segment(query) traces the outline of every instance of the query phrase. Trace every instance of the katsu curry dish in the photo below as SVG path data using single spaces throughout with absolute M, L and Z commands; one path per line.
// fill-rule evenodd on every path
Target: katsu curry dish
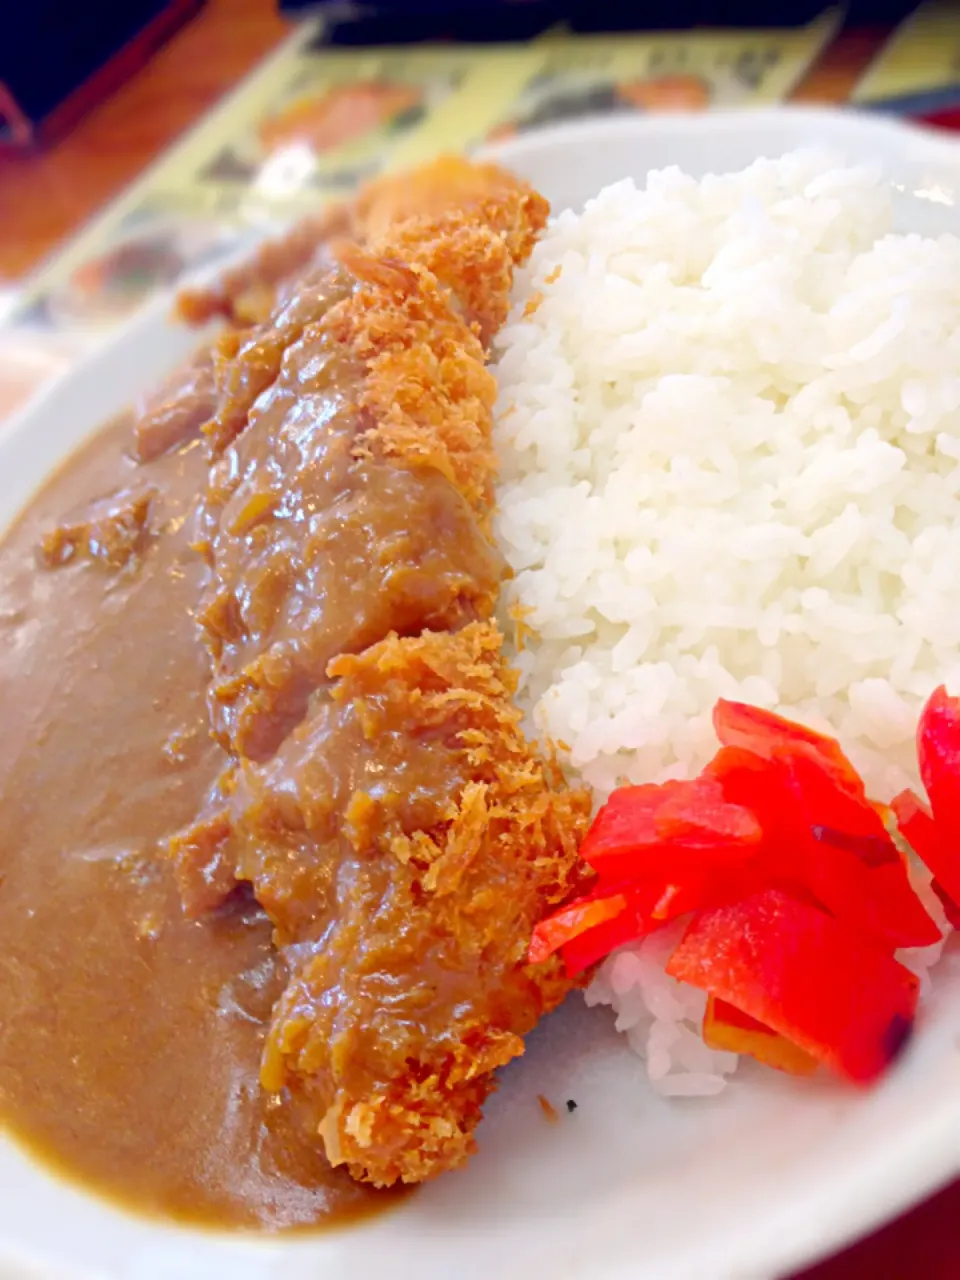
M 196 354 L 58 465 L 0 542 L 0 1110 L 5 1130 L 49 1168 L 133 1211 L 198 1225 L 271 1230 L 342 1223 L 394 1204 L 408 1188 L 464 1167 L 482 1138 L 483 1105 L 537 1023 L 568 997 L 613 1007 L 625 1052 L 644 1058 L 650 1092 L 692 1108 L 727 1088 L 745 1058 L 801 1079 L 820 1072 L 839 1090 L 872 1086 L 908 1051 L 935 965 L 960 914 L 960 620 L 953 603 L 960 551 L 960 240 L 895 233 L 889 185 L 876 173 L 809 151 L 698 180 L 671 169 L 606 187 L 579 212 L 550 209 L 544 196 L 504 169 L 450 157 L 373 183 L 348 204 L 327 207 L 178 302 L 178 323 L 198 327 Z

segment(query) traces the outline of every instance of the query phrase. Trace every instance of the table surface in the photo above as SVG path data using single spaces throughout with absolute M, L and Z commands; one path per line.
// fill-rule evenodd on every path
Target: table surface
M 209 0 L 208 5 L 127 83 L 80 122 L 68 136 L 40 156 L 0 158 L 0 284 L 10 284 L 34 266 L 131 181 L 178 136 L 239 82 L 290 30 L 276 12 L 275 0 Z M 804 1274 L 803 1280 L 954 1280 L 960 1276 L 960 1186 L 959 1182 L 868 1239 Z M 796 102 L 842 103 L 885 37 L 883 29 L 871 28 L 843 33 L 805 77 L 794 96 Z

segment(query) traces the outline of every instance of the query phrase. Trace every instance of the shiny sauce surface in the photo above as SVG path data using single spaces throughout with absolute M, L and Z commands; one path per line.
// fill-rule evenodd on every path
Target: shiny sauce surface
M 134 1209 L 212 1226 L 277 1228 L 344 1221 L 392 1203 L 393 1197 L 360 1185 L 328 1164 L 317 1141 L 299 1129 L 294 1109 L 259 1089 L 260 1056 L 271 1009 L 287 977 L 262 911 L 242 892 L 202 923 L 186 920 L 160 842 L 196 814 L 224 762 L 210 736 L 205 698 L 210 669 L 194 617 L 207 570 L 190 546 L 207 467 L 197 442 L 137 464 L 130 456 L 131 422 L 123 419 L 90 440 L 46 486 L 0 544 L 0 870 L 0 1121 L 39 1157 L 60 1172 Z

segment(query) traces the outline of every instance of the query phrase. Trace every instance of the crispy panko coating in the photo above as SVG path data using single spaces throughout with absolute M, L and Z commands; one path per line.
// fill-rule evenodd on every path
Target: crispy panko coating
M 355 1177 L 381 1184 L 421 1180 L 462 1164 L 472 1150 L 482 1102 L 494 1086 L 493 1071 L 523 1051 L 522 1038 L 570 987 L 558 964 L 527 966 L 526 950 L 533 925 L 573 888 L 577 846 L 590 812 L 586 794 L 569 790 L 524 738 L 512 697 L 516 679 L 502 659 L 500 634 L 493 624 L 475 623 L 458 632 L 387 639 L 360 655 L 339 657 L 330 667 L 337 680 L 316 721 L 302 724 L 272 765 L 247 773 L 243 824 L 255 890 L 287 936 L 316 936 L 276 1010 L 265 1052 L 261 1079 L 268 1089 L 290 1088 L 308 1103 L 332 1163 L 347 1163 Z M 325 905 L 309 924 L 300 916 L 305 874 L 315 886 L 306 896 Z
M 400 261 L 423 265 L 455 294 L 485 345 L 506 319 L 513 268 L 526 261 L 550 211 L 547 201 L 535 191 L 495 165 L 476 165 L 460 157 L 446 156 L 408 175 L 389 175 L 369 185 L 358 197 L 355 218 L 361 238 L 375 255 L 395 255 Z
M 358 193 L 353 214 L 355 227 L 364 238 L 376 240 L 391 232 L 394 227 L 411 219 L 429 220 L 451 212 L 470 214 L 485 201 L 503 202 L 508 223 L 498 222 L 496 212 L 490 225 L 502 232 L 509 228 L 508 203 L 518 191 L 529 196 L 546 210 L 546 201 L 512 174 L 493 164 L 478 164 L 458 155 L 443 155 L 411 172 L 391 173 L 370 182 Z M 527 256 L 515 246 L 510 246 L 516 257 Z
M 357 401 L 365 420 L 353 450 L 357 457 L 379 458 L 397 467 L 433 467 L 457 488 L 475 512 L 486 519 L 492 506 L 496 459 L 491 442 L 496 383 L 484 364 L 483 346 L 459 313 L 451 308 L 449 293 L 425 267 L 404 265 L 354 248 L 344 254 L 344 264 L 356 282 L 355 290 L 329 321 L 336 340 L 358 355 L 366 368 Z M 464 262 L 469 250 L 476 250 L 481 264 L 490 246 L 499 243 L 489 231 L 481 242 L 457 229 L 450 238 L 463 242 Z
M 397 185 L 392 179 L 367 192 L 351 217 L 365 228 L 361 241 L 329 246 L 332 265 L 303 274 L 259 327 L 223 335 L 212 362 L 219 408 L 204 429 L 211 463 L 197 534 L 212 571 L 198 613 L 214 666 L 208 701 L 214 730 L 230 761 L 204 812 L 170 844 L 186 910 L 199 916 L 245 881 L 268 913 L 290 966 L 291 984 L 278 1004 L 263 1060 L 262 1085 L 286 1098 L 322 1140 L 331 1161 L 378 1185 L 426 1179 L 464 1162 L 496 1068 L 522 1052 L 522 1038 L 571 986 L 556 962 L 530 967 L 525 954 L 535 922 L 575 888 L 577 847 L 590 807 L 524 739 L 493 613 L 505 567 L 489 536 L 497 462 L 491 444 L 494 380 L 485 366 L 485 344 L 506 315 L 513 271 L 527 256 L 548 212 L 540 196 L 496 169 L 447 162 Z M 417 190 L 425 215 L 407 218 Z

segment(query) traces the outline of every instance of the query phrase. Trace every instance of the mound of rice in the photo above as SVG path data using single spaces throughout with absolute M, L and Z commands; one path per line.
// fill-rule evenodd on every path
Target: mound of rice
M 914 731 L 922 700 L 941 682 L 960 689 L 960 503 L 960 238 L 893 234 L 890 191 L 875 172 L 800 152 L 698 182 L 673 168 L 606 188 L 578 215 L 568 211 L 553 220 L 517 285 L 517 309 L 499 338 L 497 444 L 502 468 L 498 538 L 516 574 L 504 599 L 538 637 L 518 654 L 523 696 L 537 730 L 560 745 L 568 762 L 602 796 L 620 781 L 657 781 L 696 772 L 716 750 L 710 711 L 720 695 L 759 704 L 836 734 L 879 799 L 915 782 Z M 641 1018 L 629 995 L 650 982 L 645 950 L 636 947 L 607 961 L 594 989 L 644 1041 L 651 1072 L 660 1041 L 650 1047 L 650 1008 Z M 716 1078 L 731 1067 L 724 1054 L 708 1061 L 678 1034 L 671 1043 L 693 1074 Z M 672 1035 L 700 1017 L 667 1004 Z

